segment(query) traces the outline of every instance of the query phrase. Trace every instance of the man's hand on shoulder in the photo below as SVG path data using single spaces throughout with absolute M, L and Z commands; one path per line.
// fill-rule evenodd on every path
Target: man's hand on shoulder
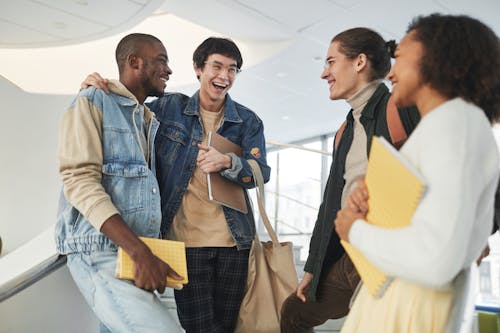
M 85 79 L 81 84 L 81 89 L 85 89 L 91 86 L 104 90 L 107 93 L 109 93 L 109 89 L 107 85 L 109 81 L 107 80 L 109 79 L 102 78 L 99 73 L 95 72 L 93 73 L 88 75 Z

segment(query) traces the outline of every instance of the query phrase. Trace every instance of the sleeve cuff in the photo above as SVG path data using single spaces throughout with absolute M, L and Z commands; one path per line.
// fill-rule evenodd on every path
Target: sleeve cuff
M 367 223 L 362 219 L 356 219 L 352 225 L 348 235 L 349 239 L 349 243 L 356 247 L 356 248 L 360 248 L 357 245 L 362 243 L 362 237 L 364 224 Z
M 230 169 L 226 169 L 220 172 L 221 175 L 225 177 L 233 180 L 237 180 L 239 174 L 243 167 L 242 163 L 239 157 L 235 154 L 231 152 L 227 154 L 231 157 L 232 161 L 232 166 Z
M 114 215 L 119 214 L 119 212 L 110 200 L 104 200 L 99 202 L 93 207 L 89 211 L 87 215 L 88 220 L 99 232 L 101 228 L 105 221 Z

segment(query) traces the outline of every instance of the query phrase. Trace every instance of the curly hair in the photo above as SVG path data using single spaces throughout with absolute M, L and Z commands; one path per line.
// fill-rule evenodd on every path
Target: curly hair
M 456 16 L 450 15 L 433 14 L 418 17 L 410 23 L 407 32 L 415 31 L 414 38 L 423 45 L 424 53 L 421 62 L 421 69 L 422 82 L 450 98 L 460 97 L 479 106 L 486 114 L 490 122 L 497 122 L 500 117 L 500 45 L 498 37 L 489 27 L 476 19 L 464 15 Z
M 353 59 L 360 54 L 365 54 L 370 64 L 371 71 L 370 80 L 380 79 L 385 77 L 391 68 L 391 63 L 390 58 L 395 46 L 395 42 L 391 41 L 386 43 L 382 37 L 376 32 L 370 29 L 362 27 L 355 28 L 349 29 L 338 34 L 332 39 L 331 43 L 335 42 L 339 42 L 339 49 L 348 59 Z

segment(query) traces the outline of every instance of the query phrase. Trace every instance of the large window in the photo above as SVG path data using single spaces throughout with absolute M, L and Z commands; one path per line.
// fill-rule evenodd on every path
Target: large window
M 323 136 L 300 144 L 305 150 L 293 147 L 277 148 L 272 146 L 267 155 L 268 163 L 272 170 L 270 180 L 266 185 L 266 210 L 273 225 L 278 234 L 281 241 L 292 241 L 301 261 L 305 261 L 308 255 L 309 243 L 322 197 L 331 162 L 331 155 L 319 153 L 322 151 L 331 151 L 332 143 L 331 136 Z M 263 225 L 259 222 L 259 234 L 265 234 Z M 255 216 L 259 216 L 257 210 Z

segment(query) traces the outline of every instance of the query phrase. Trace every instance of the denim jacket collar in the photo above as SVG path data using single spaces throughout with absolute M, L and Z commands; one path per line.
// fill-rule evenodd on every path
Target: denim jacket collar
M 238 112 L 235 104 L 232 100 L 229 94 L 226 94 L 224 114 L 223 122 L 227 122 L 240 123 L 243 121 Z M 199 108 L 199 89 L 189 100 L 183 113 L 190 116 L 196 116 L 200 117 Z

